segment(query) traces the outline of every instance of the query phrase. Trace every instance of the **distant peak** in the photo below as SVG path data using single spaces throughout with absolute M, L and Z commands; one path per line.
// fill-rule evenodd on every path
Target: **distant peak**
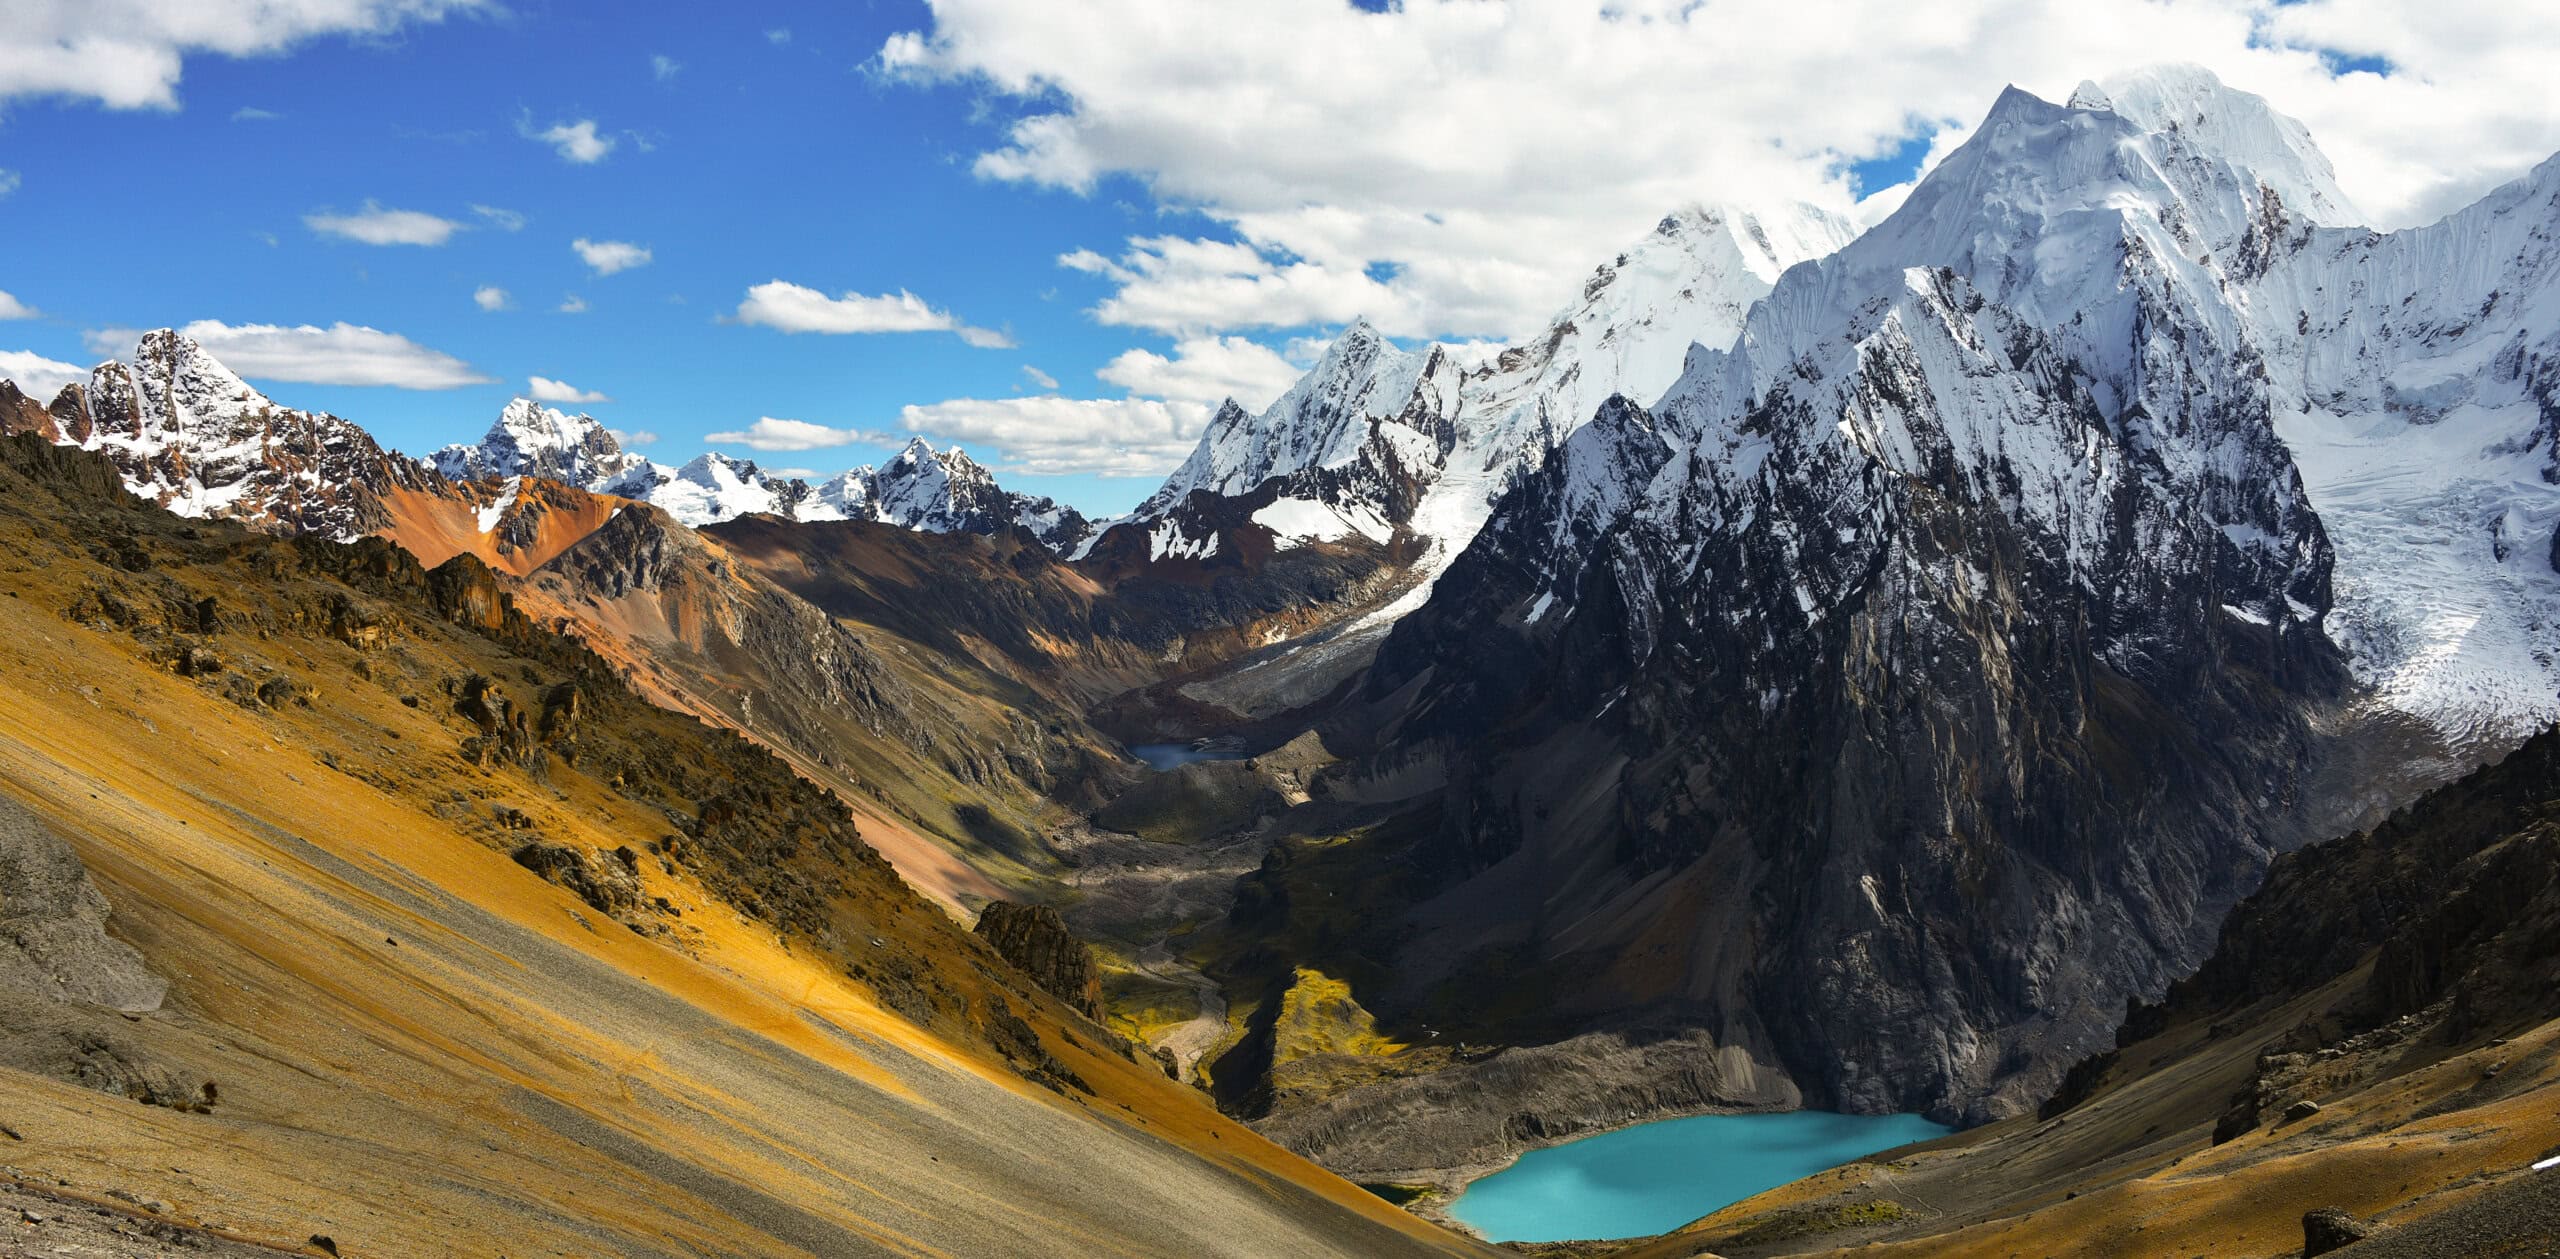
M 173 387 L 182 405 L 190 408 L 209 405 L 273 406 L 272 400 L 248 384 L 188 334 L 177 329 L 164 327 L 144 333 L 138 340 L 132 361 L 137 385 L 150 392 Z
M 2113 112 L 2114 107 L 2112 100 L 2096 82 L 2084 79 L 2076 88 L 2067 102 L 2067 108 Z

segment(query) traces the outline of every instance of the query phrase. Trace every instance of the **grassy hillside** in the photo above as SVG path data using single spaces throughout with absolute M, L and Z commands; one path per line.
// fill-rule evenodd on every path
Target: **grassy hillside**
M 12 1019 L 0 1039 L 0 1114 L 12 1174 L 76 1197 L 157 1204 L 155 1219 L 293 1249 L 320 1234 L 347 1254 L 1396 1254 L 1468 1249 L 1251 1135 L 1032 985 L 900 881 L 838 801 L 750 741 L 643 702 L 604 660 L 520 615 L 488 569 L 466 558 L 427 571 L 392 545 L 280 540 L 172 518 L 122 496 L 103 464 L 23 438 L 0 449 L 0 791 L 74 854 L 113 911 L 106 924 L 167 987 L 157 1008 L 122 1012 L 20 984 L 12 999 L 47 1020 Z

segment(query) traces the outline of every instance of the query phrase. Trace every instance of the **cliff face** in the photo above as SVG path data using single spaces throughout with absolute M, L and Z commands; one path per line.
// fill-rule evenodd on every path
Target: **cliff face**
M 2437 1045 L 2457 1048 L 2534 1028 L 2551 1018 L 2550 995 L 2560 989 L 2560 729 L 2538 735 L 2505 759 L 2428 795 L 2372 829 L 2278 857 L 2262 886 L 2228 916 L 2211 959 L 2157 1003 L 2133 1006 L 2118 1034 L 2119 1048 L 2341 984 L 2344 992 L 2319 1021 L 2296 1029 L 2281 1048 L 2287 1055 L 2336 1058 L 2336 1046 L 2362 1041 L 2364 1050 Z M 2279 1057 L 2233 1098 L 2216 1129 L 2223 1141 L 2275 1119 L 2306 1062 Z M 2065 1113 L 2119 1065 L 2117 1054 L 2084 1062 L 2047 1112 Z
M 2560 925 L 2560 730 L 2539 734 L 2505 759 L 2428 794 L 2371 829 L 2277 857 L 2262 887 L 2230 912 L 2209 960 L 2156 1003 L 2135 1003 L 2111 1047 L 2078 1063 L 2041 1111 L 1786 1187 L 1719 1212 L 1674 1236 L 1628 1247 L 1627 1259 L 1683 1259 L 1701 1253 L 1841 1253 L 1934 1259 L 2031 1253 L 2292 1253 L 2343 1216 L 2377 1235 L 2343 1254 L 2541 1254 L 2560 1234 L 2550 1213 L 2551 1173 L 2528 1169 L 2557 1152 L 2549 1118 L 2560 1106 Z

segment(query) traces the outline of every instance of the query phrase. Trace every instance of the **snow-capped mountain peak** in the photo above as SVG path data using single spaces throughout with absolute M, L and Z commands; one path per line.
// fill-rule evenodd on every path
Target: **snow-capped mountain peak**
M 132 380 L 143 417 L 173 433 L 235 422 L 254 413 L 276 410 L 274 402 L 240 378 L 189 336 L 169 328 L 146 333 L 140 338 L 132 358 Z
M 435 453 L 431 461 L 444 476 L 459 480 L 533 475 L 573 485 L 588 485 L 618 476 L 636 467 L 641 457 L 625 452 L 601 420 L 583 413 L 568 413 L 521 396 L 509 402 L 479 443 L 450 445 Z
M 57 442 L 103 452 L 116 463 L 128 490 L 186 516 L 234 519 L 261 529 L 352 538 L 372 531 L 383 523 L 380 492 L 417 481 L 421 474 L 408 460 L 384 451 L 360 427 L 332 415 L 280 406 L 231 370 L 193 338 L 173 328 L 143 333 L 128 361 L 110 360 L 95 367 L 87 383 L 66 386 L 43 414 L 40 430 Z
M 1424 540 L 1420 586 L 1380 616 L 1388 620 L 1420 604 L 1431 578 L 1466 547 L 1499 494 L 1523 472 L 1532 470 L 1615 393 L 1649 401 L 1679 377 L 1693 344 L 1728 348 L 1752 305 L 1792 266 L 1830 253 L 1857 236 L 1846 218 L 1808 205 L 1692 205 L 1673 209 L 1642 239 L 1600 266 L 1542 333 L 1466 368 L 1442 346 L 1401 349 L 1364 319 L 1345 328 L 1298 382 L 1257 416 L 1230 402 L 1220 409 L 1189 458 L 1135 514 L 1140 522 L 1177 512 L 1195 491 L 1240 498 L 1278 480 L 1275 501 L 1255 516 L 1280 535 L 1280 543 L 1400 528 Z
M 2097 87 L 2107 109 L 2149 133 L 2183 132 L 2194 151 L 2209 154 L 2278 193 L 2293 213 L 2323 226 L 2357 225 L 2365 221 L 2336 182 L 2334 169 L 2303 124 L 2275 109 L 2264 97 L 2227 86 L 2201 66 L 2170 63 L 2112 77 Z

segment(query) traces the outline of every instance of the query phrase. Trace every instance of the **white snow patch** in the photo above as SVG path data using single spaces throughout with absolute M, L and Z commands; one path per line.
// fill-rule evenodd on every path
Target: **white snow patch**
M 1269 529 L 1279 538 L 1282 549 L 1303 541 L 1334 541 L 1355 533 L 1381 544 L 1392 534 L 1392 526 L 1364 504 L 1339 509 L 1315 499 L 1281 498 L 1253 513 L 1252 521 Z
M 509 477 L 502 494 L 488 506 L 480 509 L 477 515 L 477 531 L 485 535 L 491 533 L 503 519 L 506 513 L 518 499 L 522 485 L 522 477 Z
M 1168 558 L 1207 559 L 1218 552 L 1219 537 L 1214 533 L 1202 539 L 1194 539 L 1187 536 L 1176 521 L 1166 520 L 1157 522 L 1149 532 L 1150 561 Z

